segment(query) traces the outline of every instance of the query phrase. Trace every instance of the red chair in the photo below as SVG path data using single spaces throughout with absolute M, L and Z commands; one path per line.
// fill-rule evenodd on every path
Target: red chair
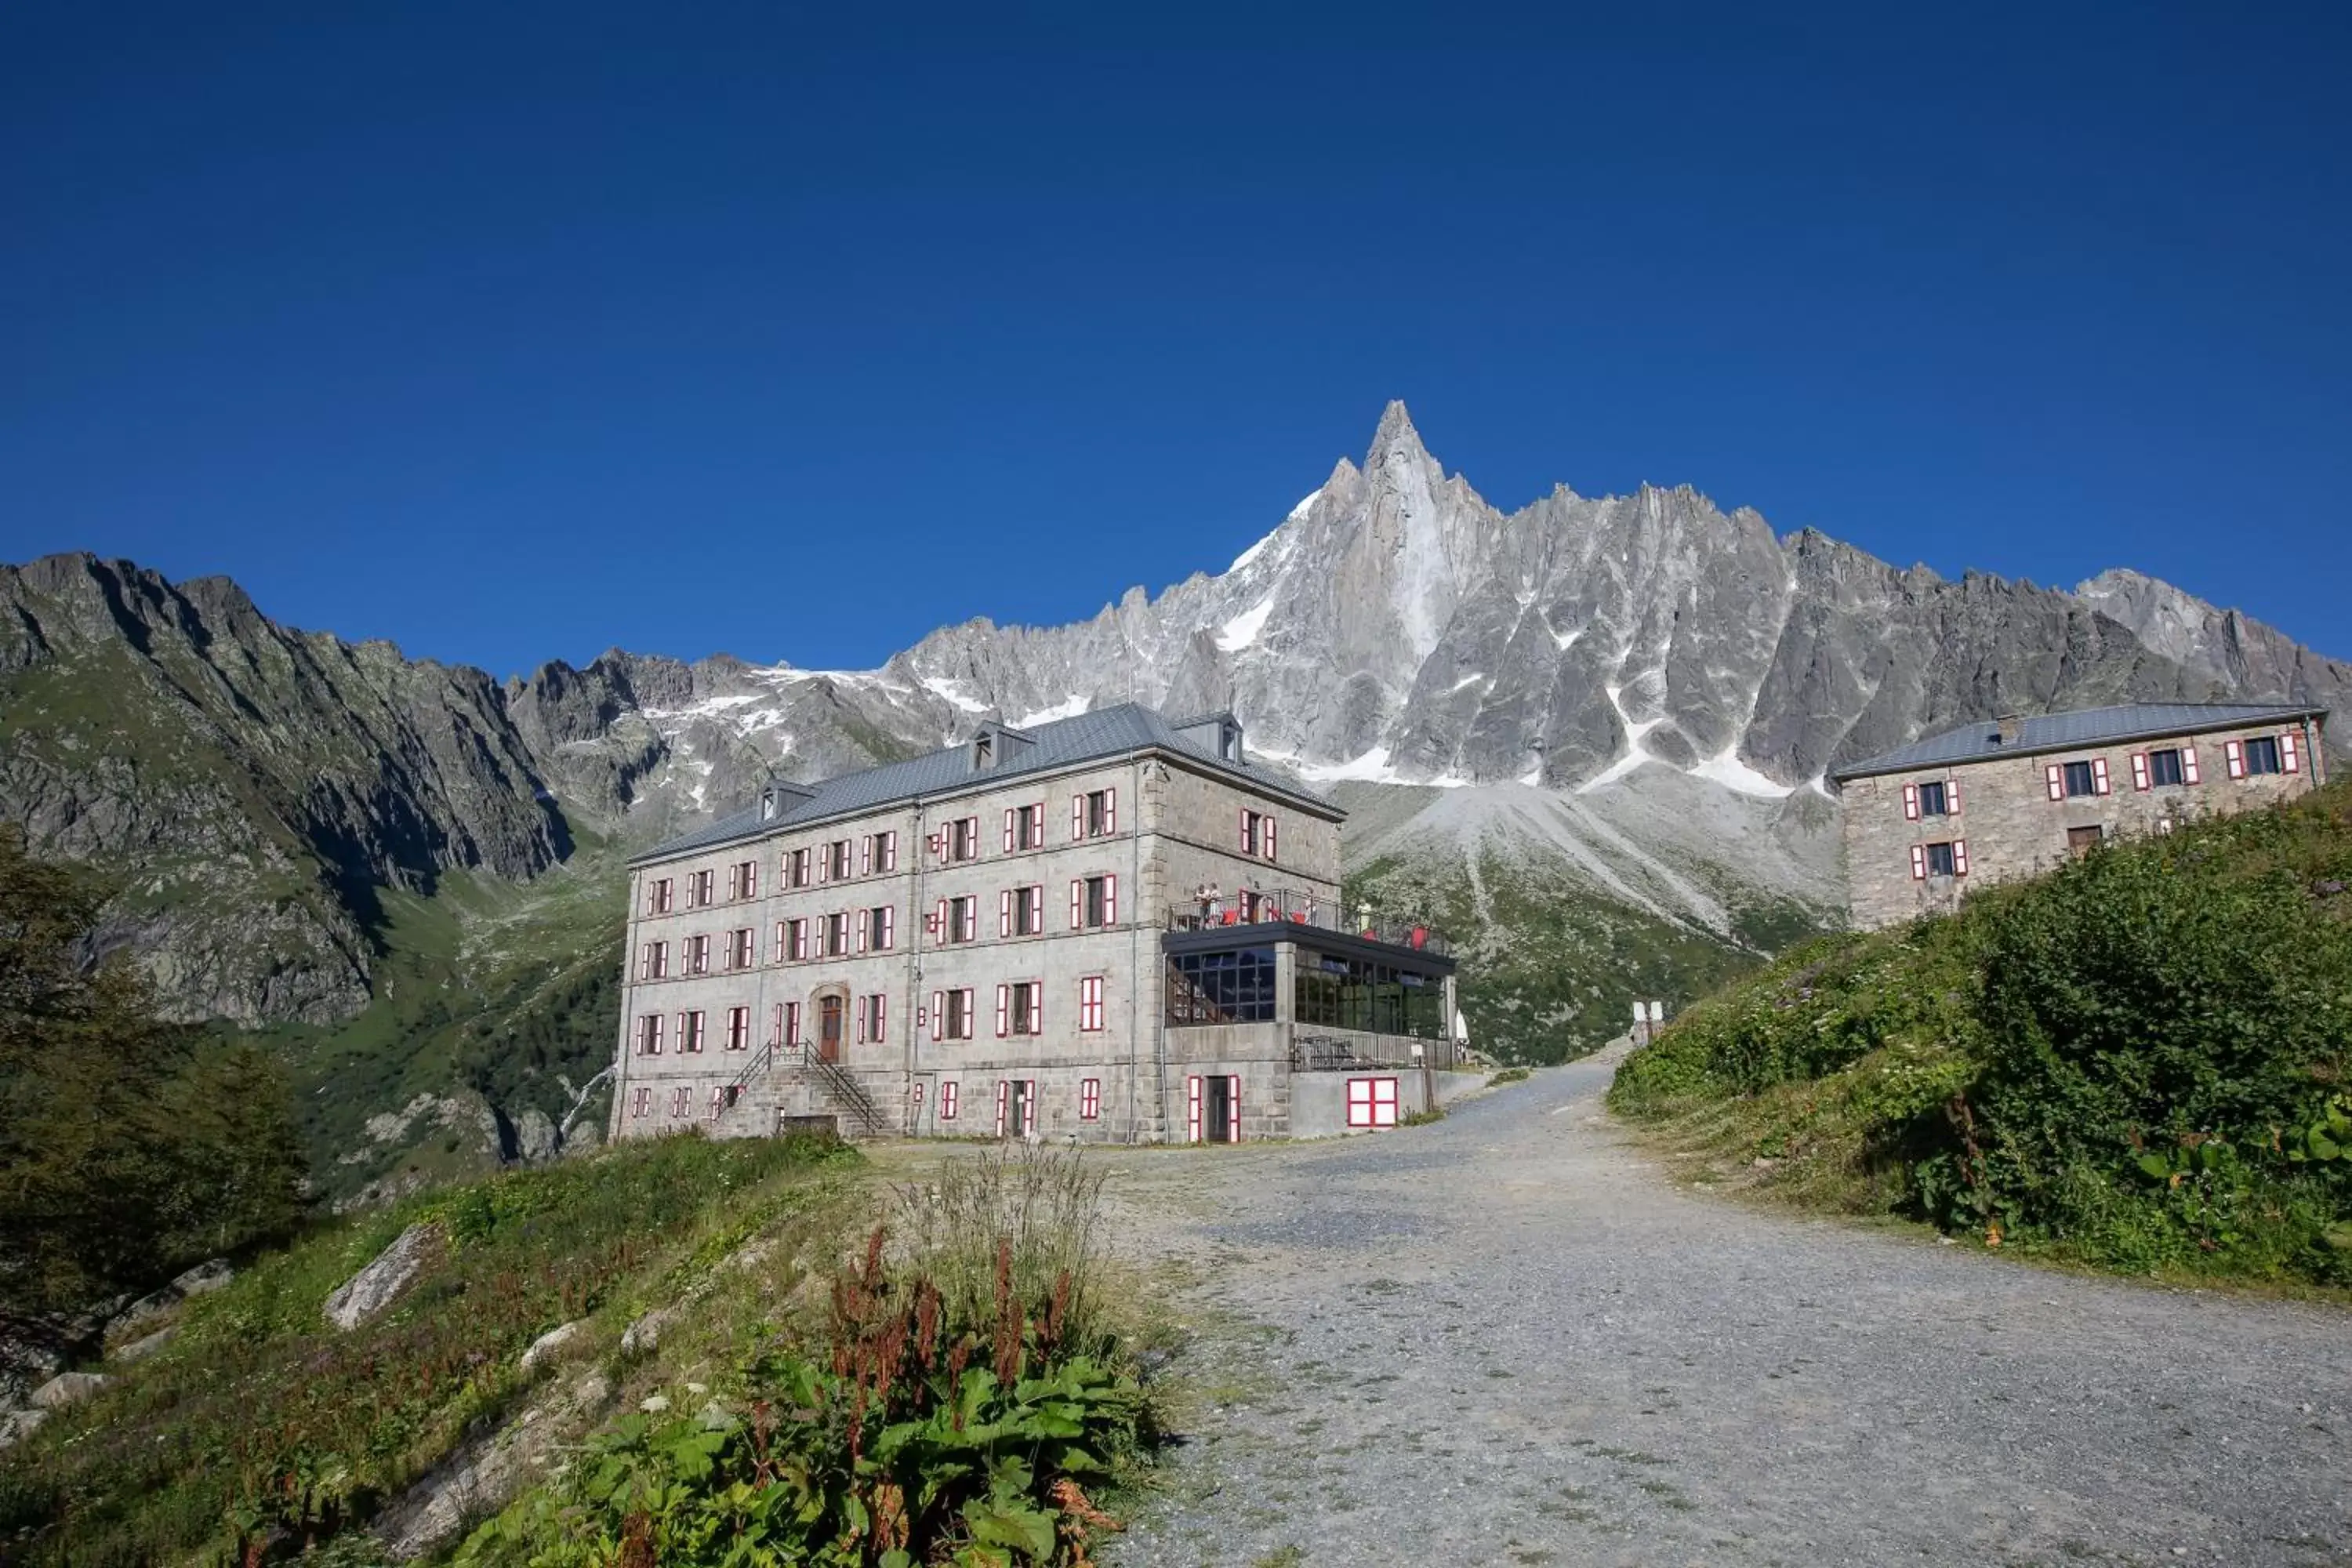
M 1424 947 L 1429 933 L 1424 927 L 1415 926 L 1411 931 L 1409 937 L 1409 946 L 1414 950 L 1420 950 Z

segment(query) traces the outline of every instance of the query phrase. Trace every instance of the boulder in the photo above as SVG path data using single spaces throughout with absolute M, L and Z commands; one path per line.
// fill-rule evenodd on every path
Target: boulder
M 652 1310 L 631 1323 L 625 1331 L 621 1342 L 621 1350 L 626 1355 L 655 1349 L 670 1322 L 677 1317 L 679 1309 L 674 1306 Z
M 447 1547 L 473 1523 L 501 1508 L 561 1453 L 561 1447 L 592 1425 L 614 1395 L 613 1386 L 601 1372 L 591 1370 L 566 1385 L 556 1387 L 492 1435 L 465 1444 L 404 1494 L 394 1500 L 368 1527 L 392 1560 L 407 1563 Z
M 0 1410 L 0 1449 L 4 1449 L 33 1432 L 48 1416 L 48 1411 L 41 1409 Z
M 438 1223 L 414 1224 L 372 1262 L 328 1297 L 324 1305 L 325 1317 L 338 1329 L 349 1331 L 382 1313 L 412 1282 L 444 1238 Z
M 80 1402 L 105 1387 L 110 1380 L 103 1374 L 68 1372 L 57 1374 L 33 1392 L 30 1397 L 33 1406 L 42 1410 L 55 1410 Z
M 178 1331 L 178 1324 L 170 1324 L 119 1347 L 112 1352 L 111 1359 L 118 1362 L 133 1362 L 145 1358 L 162 1348 L 174 1338 Z
M 520 1359 L 519 1369 L 527 1374 L 551 1357 L 562 1346 L 574 1338 L 584 1326 L 584 1320 L 576 1320 L 563 1323 L 538 1337 L 525 1351 Z

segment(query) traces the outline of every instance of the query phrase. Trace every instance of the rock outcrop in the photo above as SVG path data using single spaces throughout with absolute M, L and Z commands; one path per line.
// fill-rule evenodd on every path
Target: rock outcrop
M 440 1225 L 429 1222 L 409 1226 L 383 1252 L 327 1297 L 322 1312 L 332 1326 L 346 1332 L 383 1313 L 404 1291 L 429 1259 L 446 1242 Z

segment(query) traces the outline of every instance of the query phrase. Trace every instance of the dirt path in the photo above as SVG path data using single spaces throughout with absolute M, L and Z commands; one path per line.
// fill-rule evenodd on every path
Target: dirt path
M 1600 1115 L 1609 1063 L 1555 1069 L 1461 1107 L 1443 1124 L 1341 1143 L 1113 1154 L 1111 1189 L 1124 1223 L 1192 1281 L 1178 1296 L 1201 1334 L 1182 1370 L 1209 1396 L 1156 1501 L 1116 1552 L 1127 1568 L 1180 1564 L 2352 1563 L 2352 1313 L 2060 1276 L 1959 1247 L 1758 1212 L 1675 1189 Z

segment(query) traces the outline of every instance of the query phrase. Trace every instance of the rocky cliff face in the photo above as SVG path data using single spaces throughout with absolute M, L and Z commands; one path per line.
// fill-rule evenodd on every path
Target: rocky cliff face
M 771 773 L 809 779 L 938 745 L 992 711 L 1018 725 L 1133 697 L 1179 710 L 1233 705 L 1258 749 L 1319 784 L 1351 786 L 1353 859 L 1454 876 L 1498 855 L 1649 920 L 1744 942 L 1759 910 L 1833 903 L 1834 805 L 1821 783 L 1833 766 L 1970 718 L 2120 700 L 2294 697 L 2345 709 L 2352 668 L 2137 573 L 2110 572 L 2070 593 L 1977 574 L 1951 583 L 1923 568 L 1898 569 L 1810 531 L 1780 539 L 1753 510 L 1724 511 L 1687 487 L 1590 500 L 1563 489 L 1505 514 L 1431 457 L 1402 405 L 1390 405 L 1360 465 L 1348 459 L 1230 569 L 1149 595 L 1136 588 L 1087 622 L 1046 629 L 971 623 L 939 630 L 871 672 L 823 671 L 608 652 L 582 669 L 556 662 L 510 682 L 273 624 L 226 580 L 173 584 L 130 564 L 65 555 L 0 572 L 0 816 L 25 825 L 37 847 L 97 862 L 122 879 L 116 931 L 139 941 L 182 1011 L 249 1021 L 340 1018 L 367 1001 L 382 944 L 382 890 L 429 890 L 452 869 L 527 883 L 569 856 L 575 833 L 641 843 L 743 799 Z

